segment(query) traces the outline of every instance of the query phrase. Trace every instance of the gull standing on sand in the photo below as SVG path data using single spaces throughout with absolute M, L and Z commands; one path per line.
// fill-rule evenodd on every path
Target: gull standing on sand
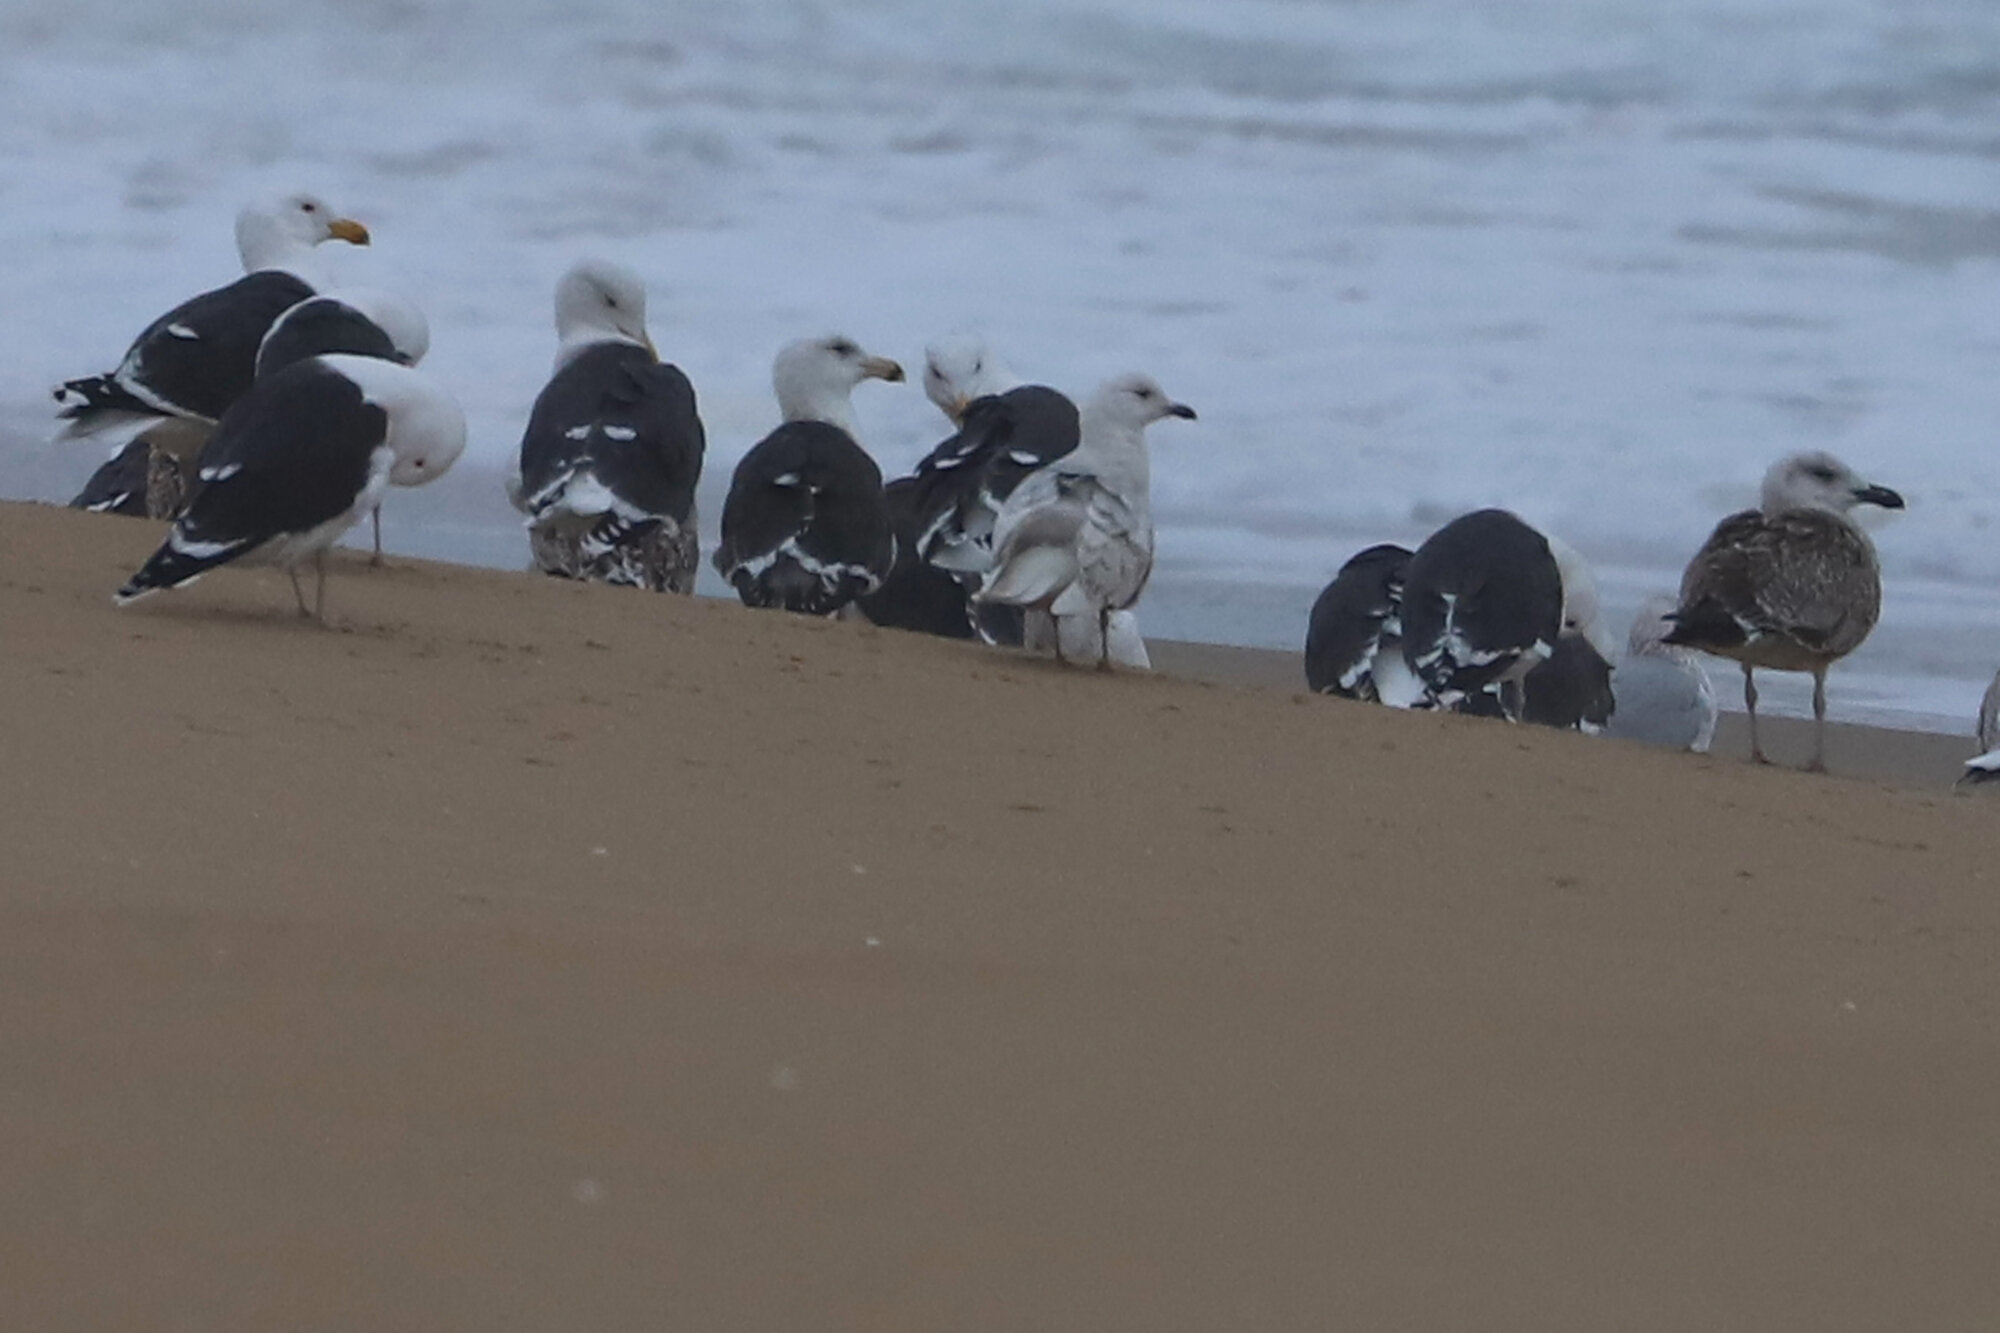
M 1603 733 L 1608 737 L 1704 753 L 1710 748 L 1718 714 L 1715 692 L 1694 650 L 1664 641 L 1674 624 L 1668 617 L 1677 604 L 1673 598 L 1657 595 L 1643 604 L 1632 622 L 1625 654 L 1617 664 L 1611 683 L 1617 707 Z
M 1808 672 L 1813 676 L 1814 750 L 1807 770 L 1824 772 L 1825 678 L 1829 667 L 1863 643 L 1880 614 L 1880 572 L 1874 545 L 1849 515 L 1861 503 L 1901 510 L 1905 502 L 1895 491 L 1862 481 L 1840 460 L 1818 451 L 1792 455 L 1773 464 L 1762 481 L 1761 507 L 1723 519 L 1686 568 L 1668 642 L 1735 659 L 1742 667 L 1753 762 L 1768 763 L 1758 739 L 1754 668 Z
M 466 421 L 457 403 L 415 370 L 381 359 L 337 354 L 307 358 L 271 373 L 228 410 L 202 454 L 198 489 L 164 543 L 115 596 L 120 606 L 159 589 L 178 587 L 221 565 L 253 555 L 287 569 L 301 614 L 324 621 L 325 553 L 344 533 L 375 507 L 390 484 L 422 485 L 443 474 L 460 455 L 466 442 Z M 318 572 L 315 598 L 309 610 L 298 581 L 297 566 L 310 557 Z
M 235 235 L 245 276 L 226 286 L 190 298 L 149 324 L 136 338 L 115 371 L 68 381 L 55 391 L 65 439 L 94 439 L 122 446 L 143 437 L 185 468 L 226 409 L 251 387 L 259 343 L 280 315 L 321 288 L 312 249 L 332 238 L 363 246 L 369 243 L 369 231 L 311 194 L 295 194 L 245 207 L 236 218 Z
M 715 566 L 746 606 L 784 609 L 803 614 L 831 615 L 880 586 L 893 565 L 896 543 L 879 467 L 861 446 L 851 401 L 852 389 L 870 377 L 900 383 L 905 376 L 897 362 L 868 354 L 849 338 L 836 335 L 790 343 L 776 357 L 772 381 L 784 422 L 750 450 L 736 467 L 725 503 Z
M 1150 511 L 1149 464 L 1144 428 L 1170 416 L 1195 420 L 1193 408 L 1171 400 L 1152 378 L 1135 372 L 1107 381 L 1081 411 L 1079 442 L 1075 450 L 1026 477 L 1001 506 L 993 531 L 994 570 L 974 599 L 1046 612 L 1058 622 L 1058 656 L 1068 657 L 1060 624 L 1071 616 L 1091 621 L 1100 669 L 1112 665 L 1112 615 L 1138 601 L 1152 569 L 1154 534 Z
M 307 298 L 282 314 L 259 345 L 255 374 L 260 378 L 308 357 L 341 353 L 372 357 L 405 366 L 417 366 L 429 349 L 429 326 L 422 313 L 406 300 L 393 293 L 373 288 L 349 287 Z M 382 563 L 380 505 L 371 511 L 372 565 Z
M 1505 509 L 1483 509 L 1457 517 L 1426 539 L 1411 559 L 1401 600 L 1404 659 L 1434 705 L 1462 711 L 1493 712 L 1518 721 L 1525 706 L 1520 681 L 1553 652 L 1564 620 L 1564 578 L 1547 537 Z
M 646 289 L 638 274 L 620 264 L 587 259 L 567 270 L 555 288 L 555 322 L 559 340 L 553 375 L 535 401 L 518 453 L 517 475 L 508 479 L 509 496 L 525 514 L 534 567 L 555 576 L 692 594 L 700 557 L 695 495 L 705 455 L 705 436 L 693 387 L 682 370 L 659 360 L 646 329 Z

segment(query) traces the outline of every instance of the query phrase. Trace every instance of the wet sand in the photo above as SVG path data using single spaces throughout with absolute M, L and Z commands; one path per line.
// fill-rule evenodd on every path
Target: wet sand
M 281 574 L 235 570 L 119 611 L 108 594 L 158 537 L 143 523 L 0 505 L 0 807 L 9 812 L 0 935 L 2 1325 L 26 1329 L 1848 1329 L 1989 1327 L 1998 1322 L 2000 922 L 1992 806 L 1945 790 L 1964 748 L 1904 770 L 1866 728 L 1841 732 L 1831 779 L 1459 719 L 1405 715 L 1237 683 L 1163 647 L 1167 675 L 1109 677 L 894 633 L 439 564 L 338 562 L 329 632 L 297 620 Z

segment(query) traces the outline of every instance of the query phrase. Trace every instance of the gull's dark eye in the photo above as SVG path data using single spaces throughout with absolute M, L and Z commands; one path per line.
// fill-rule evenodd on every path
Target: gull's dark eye
M 300 205 L 303 211 L 309 214 L 314 213 L 318 211 L 318 206 L 309 200 Z
M 838 357 L 851 357 L 859 354 L 859 349 L 857 345 L 843 338 L 837 338 L 830 341 L 826 344 L 826 349 Z
M 1806 468 L 1808 475 L 1819 481 L 1831 483 L 1837 480 L 1837 474 L 1833 469 L 1824 465 L 1811 465 Z

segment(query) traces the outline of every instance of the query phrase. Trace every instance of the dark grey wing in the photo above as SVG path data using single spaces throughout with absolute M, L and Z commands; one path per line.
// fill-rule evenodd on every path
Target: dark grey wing
M 148 516 L 147 495 L 152 448 L 145 440 L 137 440 L 129 444 L 94 472 L 77 495 L 69 503 L 69 507 L 94 512 L 110 513 L 143 518 Z
M 993 524 L 1001 504 L 1028 475 L 1075 449 L 1079 437 L 1078 410 L 1065 395 L 1044 386 L 1030 385 L 974 400 L 964 411 L 960 432 L 937 447 L 916 469 L 918 536 L 924 558 L 961 570 L 977 569 L 990 562 Z
M 366 401 L 358 384 L 311 359 L 286 368 L 257 383 L 224 417 L 203 449 L 197 467 L 201 485 L 173 527 L 169 538 L 126 587 L 127 596 L 152 587 L 170 586 L 247 553 L 276 536 L 307 532 L 348 513 L 367 483 L 373 455 L 385 438 L 388 418 L 382 408 Z
M 813 614 L 830 614 L 857 597 L 874 591 L 887 576 L 895 558 L 895 539 L 878 466 L 846 432 L 823 422 L 785 422 L 745 455 L 735 471 L 724 508 L 715 566 L 748 606 L 773 606 Z
M 1322 591 L 1311 609 L 1304 653 L 1308 688 L 1345 697 L 1371 699 L 1376 696 L 1370 666 L 1386 639 L 1400 639 L 1400 607 L 1403 584 L 1412 553 L 1394 544 L 1372 546 L 1350 558 Z
M 365 314 L 333 296 L 314 296 L 287 309 L 263 336 L 255 361 L 255 373 L 258 378 L 310 357 L 327 354 L 352 354 L 408 364 L 408 359 L 397 350 L 389 334 Z
M 1562 613 L 1562 576 L 1545 537 L 1505 510 L 1480 510 L 1457 518 L 1427 539 L 1412 557 L 1402 599 L 1403 652 L 1408 666 L 1434 695 L 1472 694 L 1516 671 L 1526 653 L 1551 651 L 1560 632 Z
M 71 381 L 55 392 L 65 418 L 80 422 L 92 412 L 105 410 L 150 412 L 215 421 L 248 390 L 254 378 L 258 349 L 267 331 L 286 310 L 314 294 L 311 287 L 293 274 L 264 270 L 186 301 L 150 324 L 132 344 L 119 368 L 110 375 Z
M 1523 721 L 1562 729 L 1601 728 L 1610 720 L 1616 706 L 1612 685 L 1613 667 L 1582 634 L 1569 634 L 1559 637 L 1550 656 L 1533 668 L 1523 680 Z

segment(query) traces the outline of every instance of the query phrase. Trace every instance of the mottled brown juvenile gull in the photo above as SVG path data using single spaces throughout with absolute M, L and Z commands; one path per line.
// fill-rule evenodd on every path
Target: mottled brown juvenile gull
M 1753 762 L 1767 763 L 1757 736 L 1755 668 L 1811 673 L 1814 683 L 1815 744 L 1809 771 L 1824 771 L 1825 676 L 1830 666 L 1862 644 L 1880 616 L 1880 573 L 1874 545 L 1849 516 L 1860 503 L 1900 510 L 1905 502 L 1895 491 L 1860 480 L 1845 464 L 1823 452 L 1808 452 L 1781 459 L 1764 476 L 1761 507 L 1725 517 L 1687 566 L 1667 641 L 1737 660 L 1743 671 Z

